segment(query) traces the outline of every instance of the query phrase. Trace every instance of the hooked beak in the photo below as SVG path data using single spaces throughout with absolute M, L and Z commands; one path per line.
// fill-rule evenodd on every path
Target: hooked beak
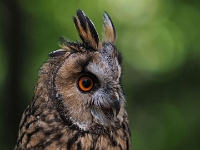
M 92 101 L 91 111 L 92 115 L 102 124 L 107 125 L 109 125 L 111 120 L 112 122 L 119 113 L 121 105 L 121 101 L 119 95 L 116 91 L 112 92 L 106 92 L 102 91 L 104 92 L 98 92 L 97 95 L 93 96 L 95 97 Z
M 112 99 L 110 103 L 110 106 L 105 108 L 106 107 L 102 107 L 102 110 L 105 115 L 108 119 L 113 120 L 114 117 L 117 116 L 120 110 L 120 102 L 118 92 L 117 94 L 116 91 L 114 96 L 112 96 Z
M 112 104 L 110 108 L 102 108 L 102 110 L 107 118 L 111 120 L 116 116 L 118 115 L 120 108 L 120 104 L 119 100 L 115 100 L 113 103 L 113 106 Z

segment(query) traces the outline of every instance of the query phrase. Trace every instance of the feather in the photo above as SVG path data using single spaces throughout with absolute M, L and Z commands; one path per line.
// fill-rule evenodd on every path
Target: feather
M 96 50 L 98 49 L 100 44 L 99 39 L 98 33 L 97 32 L 93 23 L 85 14 L 82 10 L 77 10 L 77 18 L 75 17 L 73 18 L 75 26 L 83 43 L 85 43 L 89 46 Z
M 111 19 L 107 13 L 105 12 L 103 16 L 104 22 L 103 26 L 104 24 L 104 42 L 108 42 L 113 43 L 116 41 L 116 34 L 114 26 Z

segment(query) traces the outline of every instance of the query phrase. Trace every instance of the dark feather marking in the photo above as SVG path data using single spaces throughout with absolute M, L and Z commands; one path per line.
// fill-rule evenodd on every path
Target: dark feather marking
M 47 130 L 42 133 L 44 133 L 46 137 L 48 137 L 52 134 L 54 133 L 55 129 L 51 129 L 53 130 Z
M 127 131 L 128 129 L 128 133 L 130 137 L 131 135 L 130 130 L 128 126 L 128 123 L 124 121 L 123 123 L 122 121 L 122 125 L 124 136 L 125 137 L 127 137 L 126 130 Z M 129 149 L 130 143 L 128 137 L 126 140 L 126 142 L 127 150 Z
M 55 57 L 64 55 L 67 51 L 54 51 L 50 53 L 49 56 L 51 57 Z
M 117 58 L 120 65 L 122 64 L 122 60 L 123 60 L 122 56 L 120 52 L 118 52 L 118 54 Z
M 122 125 L 123 131 L 126 131 L 126 127 L 125 122 L 122 122 Z
M 98 34 L 91 20 L 86 16 L 87 24 L 88 22 L 89 29 L 93 38 L 94 39 L 96 44 L 97 44 L 97 48 L 98 47 L 99 39 Z
M 85 58 L 87 59 L 80 59 L 77 61 L 77 65 L 82 67 L 84 71 L 85 67 L 89 64 L 90 61 L 91 63 L 92 58 L 90 57 Z
M 36 119 L 26 124 L 25 128 L 28 129 L 31 124 L 37 121 Z
M 69 139 L 67 145 L 67 149 L 71 149 L 73 144 L 75 143 L 81 134 L 79 133 L 81 132 L 77 132 L 74 136 L 73 134 L 73 137 Z
M 123 150 L 121 146 L 121 144 L 117 145 L 119 146 L 120 150 Z
M 30 111 L 32 111 L 30 110 L 32 109 L 28 108 L 29 113 L 25 115 L 25 119 L 24 117 L 22 124 L 21 122 L 19 129 L 21 130 L 24 125 L 26 124 L 28 119 L 31 115 Z M 26 130 L 28 128 L 27 124 L 26 126 Z M 33 108 L 32 110 L 33 111 Z M 32 123 L 32 122 L 31 121 L 31 123 Z
M 26 132 L 22 132 L 24 133 L 22 134 L 17 142 L 17 146 L 20 145 L 18 144 L 22 142 L 22 138 L 23 138 Z
M 58 119 L 55 118 L 53 119 L 51 119 L 44 122 L 48 122 L 46 123 L 51 124 L 55 122 L 59 122 L 61 121 L 57 118 Z
M 126 127 L 126 131 L 128 129 L 129 136 L 131 136 L 130 127 L 129 129 L 129 125 L 126 121 L 122 122 L 124 123 Z
M 39 127 L 35 128 L 36 129 L 32 132 L 27 134 L 27 139 L 26 143 L 29 143 L 32 136 L 33 135 L 40 131 L 43 131 L 44 128 L 42 127 Z
M 84 15 L 82 10 L 78 9 L 80 10 L 77 10 L 77 15 L 81 25 L 84 31 L 87 32 L 86 27 L 86 20 L 85 15 Z
M 21 130 L 24 125 L 27 121 L 27 119 L 30 117 L 31 113 L 30 109 L 31 110 L 30 105 L 29 104 L 28 107 L 25 109 L 24 114 L 25 112 L 25 117 L 24 117 L 22 122 L 22 119 L 20 125 L 19 129 Z
M 96 148 L 95 148 L 97 141 L 100 136 L 99 134 L 92 134 L 92 140 L 93 140 L 91 144 L 90 149 L 91 150 L 98 149 Z
M 23 117 L 23 120 L 20 125 L 19 130 L 21 130 L 24 125 L 27 121 L 27 118 L 31 115 L 26 114 L 25 117 L 24 119 Z
M 113 146 L 117 146 L 117 142 L 113 136 L 109 135 L 110 140 Z
M 77 150 L 82 150 L 82 145 L 80 141 L 79 141 L 77 145 Z
M 122 127 L 123 131 L 122 129 L 124 136 L 125 138 L 127 135 L 126 131 L 127 129 L 125 123 L 126 122 L 122 122 Z
M 79 36 L 84 43 L 84 38 L 83 37 L 80 33 L 80 28 L 79 30 L 77 18 L 73 17 L 73 19 L 76 29 L 78 30 Z
M 118 135 L 118 133 L 119 127 L 114 127 L 116 126 L 111 126 L 113 134 L 114 133 L 117 137 Z M 120 125 L 116 123 L 118 126 L 120 126 Z
M 43 143 L 45 142 L 40 142 L 39 145 L 46 147 L 50 145 L 55 141 L 59 141 L 62 137 L 62 133 L 58 134 L 56 134 L 54 138 L 53 137 L 50 141 Z M 49 133 L 50 133 L 50 132 L 49 131 Z
M 40 116 L 40 120 L 44 122 L 46 122 L 46 116 L 47 115 L 43 114 L 41 115 Z
M 73 17 L 74 25 L 75 23 L 76 28 L 78 31 L 79 32 L 78 24 L 77 19 L 76 17 Z
M 126 141 L 127 150 L 129 150 L 130 145 L 128 137 Z

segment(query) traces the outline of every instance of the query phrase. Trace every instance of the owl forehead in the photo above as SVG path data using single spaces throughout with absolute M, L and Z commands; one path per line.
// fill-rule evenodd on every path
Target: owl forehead
M 121 75 L 121 67 L 119 63 L 117 54 L 118 54 L 115 49 L 110 49 L 109 51 L 105 50 L 109 47 L 107 47 L 100 52 L 98 52 L 94 53 L 92 58 L 86 67 L 87 70 L 95 75 L 100 79 L 107 82 L 118 82 Z

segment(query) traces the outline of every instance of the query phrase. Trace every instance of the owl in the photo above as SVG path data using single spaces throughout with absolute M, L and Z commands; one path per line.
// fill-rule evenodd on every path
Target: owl
M 50 149 L 57 150 L 70 150 L 126 150 L 130 149 L 130 132 L 129 123 L 125 107 L 125 98 L 120 83 L 122 68 L 121 70 L 122 57 L 114 44 L 116 40 L 116 35 L 114 26 L 108 14 L 105 12 L 103 16 L 103 21 L 104 33 L 102 43 L 100 39 L 93 23 L 82 10 L 77 10 L 77 16 L 72 18 L 82 42 L 72 42 L 61 36 L 60 43 L 61 49 L 54 51 L 49 54 L 49 58 L 40 69 L 38 79 L 34 89 L 34 94 L 33 99 L 24 112 L 20 123 L 18 139 L 14 150 L 37 149 L 46 150 Z

